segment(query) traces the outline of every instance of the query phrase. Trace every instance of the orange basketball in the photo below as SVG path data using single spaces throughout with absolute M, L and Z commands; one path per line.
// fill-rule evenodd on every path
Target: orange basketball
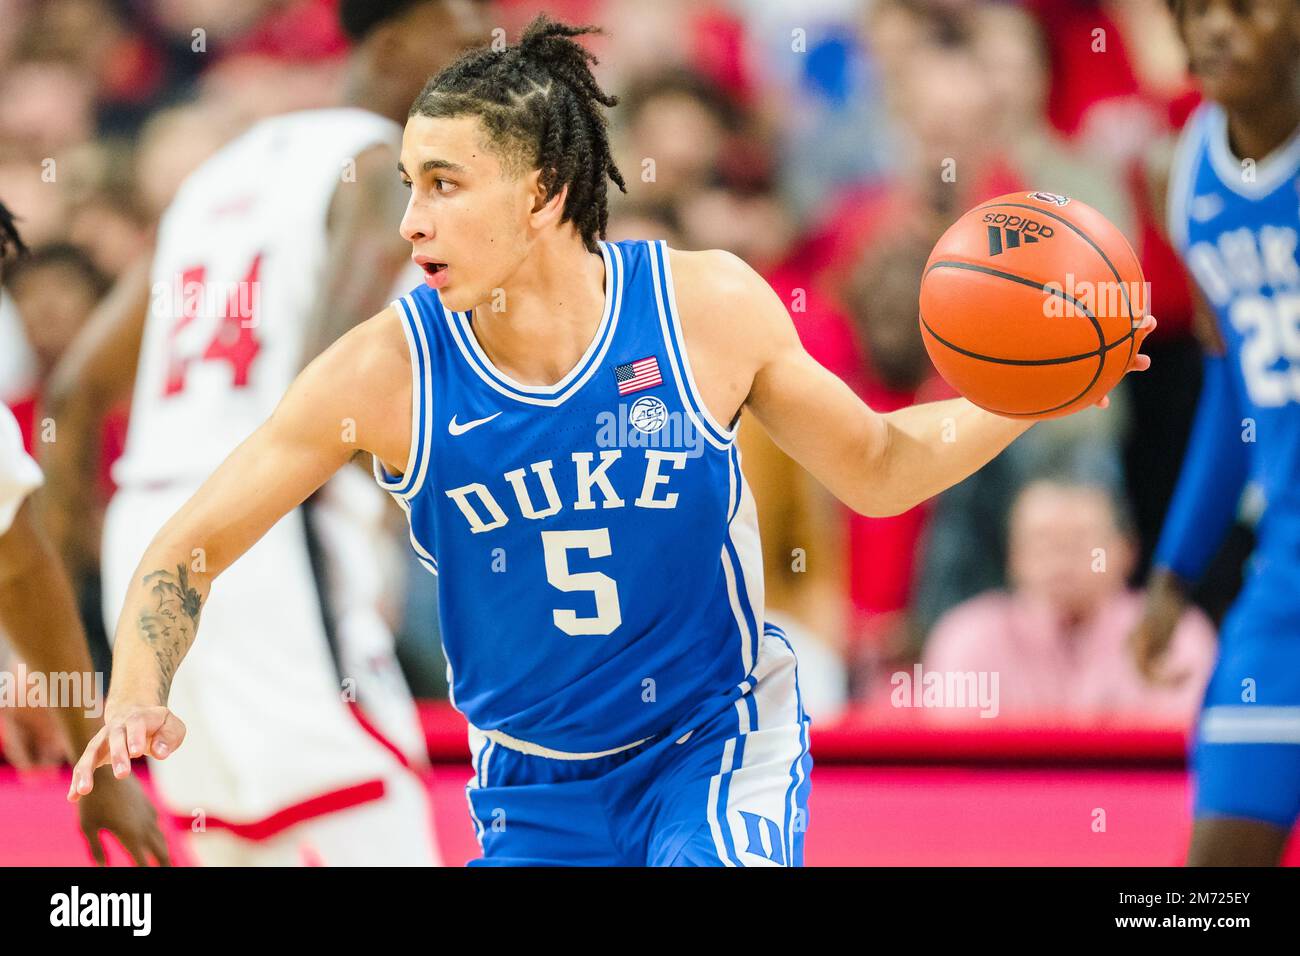
M 1100 213 L 1077 200 L 1045 192 L 1012 193 L 982 203 L 959 218 L 938 241 L 925 267 L 920 294 L 920 327 L 925 346 L 937 370 L 963 396 L 987 410 L 1010 417 L 1051 418 L 1068 414 L 1099 401 L 1123 376 L 1135 348 L 1134 330 L 1146 314 L 1147 298 L 1140 262 L 1121 232 Z

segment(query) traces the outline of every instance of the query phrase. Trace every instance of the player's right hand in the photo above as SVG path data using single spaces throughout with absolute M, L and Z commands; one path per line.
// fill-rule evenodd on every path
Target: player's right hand
M 111 764 L 115 778 L 126 778 L 131 773 L 131 758 L 148 754 L 159 760 L 165 759 L 181 745 L 186 734 L 185 725 L 165 706 L 146 706 L 135 705 L 122 708 L 107 708 L 105 715 L 105 724 L 90 741 L 74 767 L 68 800 L 74 803 L 93 790 L 94 769 Z
M 1146 593 L 1142 616 L 1129 641 L 1138 670 L 1147 681 L 1153 684 L 1174 684 L 1179 682 L 1181 675 L 1166 674 L 1162 663 L 1178 623 L 1186 607 L 1186 596 L 1177 578 L 1168 570 L 1158 570 L 1152 573 Z
M 1150 357 L 1140 352 L 1141 345 L 1145 339 L 1156 327 L 1157 323 L 1154 316 L 1147 314 L 1134 329 L 1134 343 L 1131 356 L 1125 374 L 1147 370 L 1151 363 Z M 1097 407 L 1104 408 L 1109 407 L 1110 402 L 1108 393 L 1095 403 Z

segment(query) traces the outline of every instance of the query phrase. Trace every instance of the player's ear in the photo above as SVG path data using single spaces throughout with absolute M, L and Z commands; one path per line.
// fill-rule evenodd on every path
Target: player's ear
M 542 175 L 540 169 L 529 173 L 530 190 L 533 201 L 530 214 L 530 221 L 534 228 L 540 228 L 559 223 L 562 217 L 568 190 L 567 184 L 562 187 L 552 196 L 548 198 L 546 188 L 542 180 Z

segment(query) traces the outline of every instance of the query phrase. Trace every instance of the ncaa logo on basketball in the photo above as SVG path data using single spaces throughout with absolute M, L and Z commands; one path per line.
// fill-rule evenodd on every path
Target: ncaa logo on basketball
M 667 408 L 663 401 L 654 396 L 643 396 L 635 401 L 632 405 L 628 415 L 629 422 L 638 430 L 647 434 L 658 432 L 667 422 Z
M 1048 192 L 1040 191 L 1029 193 L 1027 198 L 1053 204 L 1060 207 L 1068 205 L 1071 201 L 1068 197 Z

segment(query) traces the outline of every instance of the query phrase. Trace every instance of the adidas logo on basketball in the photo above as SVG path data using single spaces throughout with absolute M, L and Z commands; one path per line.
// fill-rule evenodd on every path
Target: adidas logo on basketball
M 1036 220 L 1021 216 L 990 212 L 983 217 L 984 222 L 989 223 L 988 228 L 989 256 L 999 256 L 1004 250 L 1017 248 L 1024 244 L 1031 244 L 1051 238 L 1054 233 L 1052 227 Z

